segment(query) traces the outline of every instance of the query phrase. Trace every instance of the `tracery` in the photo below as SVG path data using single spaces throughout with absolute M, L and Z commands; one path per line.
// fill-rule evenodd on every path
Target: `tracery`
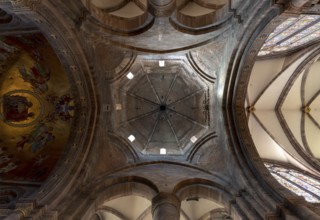
M 265 165 L 268 169 L 274 178 L 282 185 L 298 195 L 303 196 L 306 200 L 306 201 L 314 203 L 319 203 L 320 201 L 320 181 L 314 178 L 296 170 L 287 168 L 276 164 L 266 163 L 265 164 Z
M 262 56 L 279 52 L 287 51 L 310 42 L 314 40 L 320 36 L 320 16 L 316 15 L 301 15 L 298 17 L 290 17 L 277 27 L 269 36 L 260 50 L 257 56 Z

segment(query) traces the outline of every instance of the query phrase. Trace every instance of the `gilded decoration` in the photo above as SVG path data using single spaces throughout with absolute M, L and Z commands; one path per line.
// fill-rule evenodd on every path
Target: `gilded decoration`
M 75 108 L 74 98 L 70 90 L 70 85 L 57 57 L 47 41 L 41 34 L 13 36 L 0 38 L 0 66 L 1 70 L 0 81 L 0 180 L 8 180 L 31 181 L 40 182 L 46 179 L 53 169 L 65 146 L 69 137 L 70 129 Z

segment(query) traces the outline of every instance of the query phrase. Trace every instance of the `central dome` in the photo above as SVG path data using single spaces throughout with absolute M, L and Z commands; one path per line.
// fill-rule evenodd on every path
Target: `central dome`
M 167 154 L 184 154 L 204 133 L 209 128 L 208 119 L 208 104 L 209 96 L 207 86 L 197 75 L 193 73 L 191 67 L 183 60 L 165 61 L 165 66 L 159 66 L 159 60 L 143 60 L 141 66 L 141 62 L 137 62 L 132 66 L 131 71 L 127 76 L 122 78 L 118 88 L 115 101 L 118 108 L 115 113 L 117 124 L 117 131 L 125 140 L 130 136 L 129 141 L 136 149 L 145 154 L 159 154 L 161 148 L 166 148 Z

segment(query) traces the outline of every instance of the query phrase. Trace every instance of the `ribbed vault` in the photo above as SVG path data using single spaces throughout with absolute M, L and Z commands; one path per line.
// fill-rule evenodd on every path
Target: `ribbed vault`
M 54 146 L 63 148 L 57 157 L 58 161 L 46 180 L 38 184 L 20 181 L 1 181 L 0 198 L 4 203 L 0 210 L 0 216 L 16 219 L 131 219 L 141 220 L 162 217 L 167 220 L 252 219 L 295 218 L 310 219 L 320 212 L 301 198 L 278 184 L 264 165 L 265 161 L 289 163 L 316 174 L 320 154 L 315 136 L 319 129 L 319 90 L 317 68 L 319 64 L 317 46 L 295 54 L 301 46 L 257 57 L 259 49 L 271 31 L 261 31 L 272 19 L 287 9 L 303 24 L 306 19 L 311 24 L 319 18 L 314 15 L 299 19 L 299 12 L 280 1 L 232 0 L 184 0 L 180 1 L 128 0 L 111 1 L 107 0 L 45 0 L 35 1 L 31 0 L 11 1 L 3 0 L 0 5 L 7 13 L 0 12 L 1 21 L 0 30 L 13 35 L 17 32 L 42 32 L 54 50 L 70 84 L 69 92 L 74 92 L 75 106 L 48 95 L 45 100 L 53 102 L 59 120 L 75 109 L 75 117 L 68 130 L 61 126 L 56 129 L 60 138 L 70 132 L 70 137 Z M 50 138 L 50 129 L 42 127 L 28 137 L 43 143 Z M 21 105 L 13 105 L 6 99 L 4 103 L 10 104 L 1 113 L 11 120 L 16 118 L 8 110 L 16 109 L 21 110 Z M 21 16 L 21 22 L 16 29 L 8 27 L 11 21 L 18 21 L 15 16 Z M 287 42 L 284 38 L 267 48 L 273 51 L 279 43 Z M 37 86 L 35 93 L 45 93 L 46 86 Z M 61 93 L 61 84 L 55 82 L 51 87 Z M 20 25 L 31 25 L 32 29 L 19 29 Z M 11 144 L 17 141 L 6 137 L 6 142 Z M 5 54 L 0 49 L 0 59 L 6 59 Z M 29 68 L 18 68 L 24 75 Z M 46 76 L 47 70 L 39 68 L 40 72 Z M 1 146 L 1 156 L 8 150 Z M 30 53 L 37 59 L 39 54 L 35 52 Z M 55 121 L 53 117 L 43 117 L 47 120 Z M 25 102 L 23 110 L 30 104 Z M 38 130 L 43 132 L 38 138 Z M 273 27 L 278 23 L 270 22 Z M 9 156 L 0 159 L 8 160 Z M 23 111 L 27 117 L 29 112 Z

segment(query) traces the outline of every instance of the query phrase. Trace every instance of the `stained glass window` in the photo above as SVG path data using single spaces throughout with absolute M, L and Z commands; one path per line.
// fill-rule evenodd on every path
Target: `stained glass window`
M 301 172 L 291 169 L 285 168 L 285 167 L 269 163 L 265 163 L 265 165 L 268 169 L 274 178 L 282 185 L 298 195 L 303 196 L 306 200 L 306 201 L 314 203 L 320 203 L 320 181 L 316 179 Z
M 320 16 L 316 15 L 302 15 L 298 17 L 291 17 L 287 19 L 274 30 L 269 36 L 260 50 L 258 56 L 261 56 L 274 53 L 280 51 L 285 51 L 304 44 L 316 39 L 320 37 Z

